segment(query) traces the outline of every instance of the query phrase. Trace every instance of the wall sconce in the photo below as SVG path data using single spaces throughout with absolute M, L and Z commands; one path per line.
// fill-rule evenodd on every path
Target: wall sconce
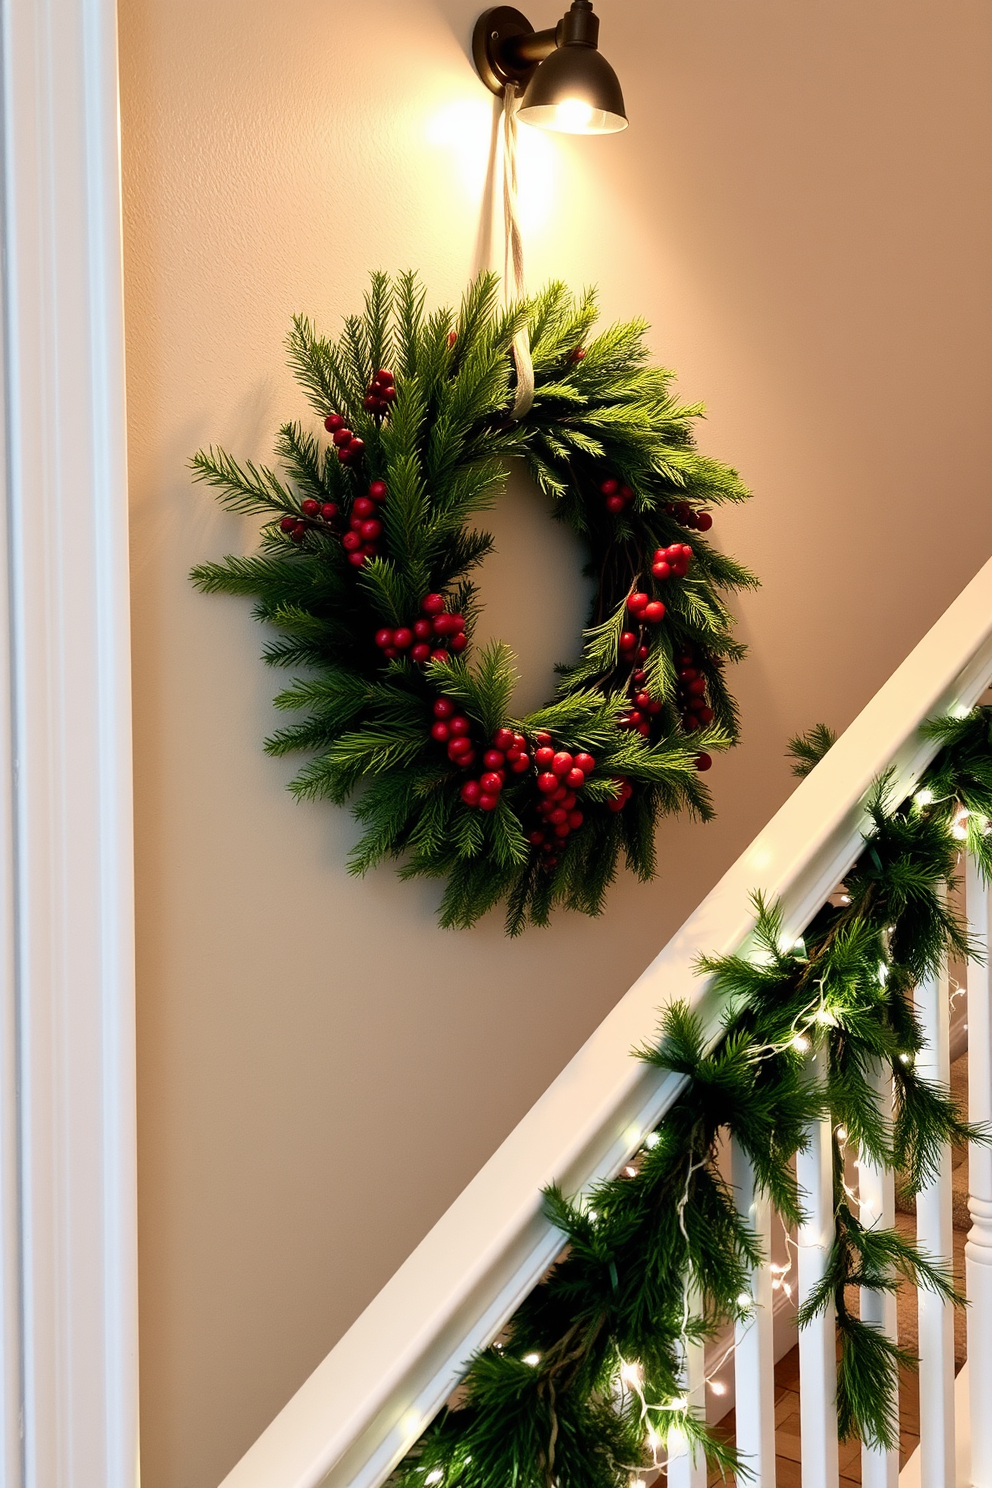
M 623 131 L 628 125 L 621 88 L 615 72 L 597 48 L 600 23 L 589 0 L 572 0 L 571 7 L 556 27 L 537 32 L 522 13 L 509 6 L 497 6 L 484 11 L 476 24 L 473 40 L 473 56 L 478 73 L 489 89 L 499 95 L 510 82 L 523 92 L 518 117 L 525 122 L 551 130 L 580 134 L 605 134 Z

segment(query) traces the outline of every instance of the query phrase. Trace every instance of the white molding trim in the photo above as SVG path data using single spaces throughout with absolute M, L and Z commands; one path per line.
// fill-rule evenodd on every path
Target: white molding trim
M 0 809 L 0 932 L 4 946 L 0 1036 L 0 1479 L 6 1488 L 134 1488 L 138 1478 L 132 827 L 124 374 L 116 14 L 114 0 L 0 0 L 3 155 L 3 453 L 5 476 L 0 587 L 0 745 L 7 788 Z

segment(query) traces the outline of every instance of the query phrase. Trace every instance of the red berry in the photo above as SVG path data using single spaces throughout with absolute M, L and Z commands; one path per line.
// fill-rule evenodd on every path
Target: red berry
M 672 574 L 678 578 L 682 578 L 686 577 L 688 570 L 688 564 L 685 559 L 675 560 L 671 567 Z
M 329 432 L 334 433 L 344 427 L 344 420 L 339 414 L 333 413 L 325 417 L 325 429 Z
M 464 735 L 459 735 L 451 738 L 448 747 L 449 754 L 458 757 L 464 756 L 472 750 L 472 744 L 470 739 Z M 453 727 L 454 719 L 448 729 L 453 731 Z
M 383 405 L 379 397 L 370 394 L 365 397 L 363 401 L 363 406 L 367 412 L 377 412 L 382 409 Z
M 451 731 L 453 735 L 468 735 L 471 730 L 471 724 L 466 716 L 455 713 L 450 719 Z
M 686 684 L 686 691 L 688 694 L 701 697 L 705 694 L 706 686 L 706 682 L 704 678 L 697 676 Z
M 537 781 L 538 789 L 544 794 L 549 794 L 557 790 L 558 786 L 558 777 L 548 772 L 539 774 Z
M 492 795 L 496 795 L 501 791 L 503 784 L 503 778 L 502 774 L 495 771 L 487 771 L 481 776 L 480 783 L 485 792 Z
M 581 347 L 575 347 L 570 354 L 569 360 L 574 363 L 580 362 L 586 357 L 586 349 Z
M 628 485 L 621 485 L 618 493 L 626 504 L 633 500 L 634 492 Z
M 574 766 L 579 769 L 587 776 L 592 773 L 595 768 L 595 758 L 586 752 L 579 752 L 574 757 Z
M 387 485 L 381 480 L 372 483 L 368 489 L 368 496 L 373 500 L 379 502 L 385 499 L 387 492 Z
M 380 369 L 376 374 L 374 380 L 384 386 L 391 386 L 394 382 L 394 375 L 390 370 Z
M 342 424 L 339 424 L 336 429 L 333 435 L 333 444 L 340 449 L 348 445 L 351 441 L 353 437 L 353 432 Z
M 613 514 L 617 514 L 623 511 L 625 502 L 622 497 L 618 495 L 612 495 L 607 498 L 606 505 L 609 512 Z
M 647 737 L 650 732 L 649 722 L 645 721 L 638 725 L 637 726 L 637 730 L 642 737 Z
M 634 708 L 627 716 L 627 723 L 630 725 L 635 726 L 639 724 L 643 721 L 643 714 Z
M 585 774 L 580 768 L 572 768 L 565 777 L 566 783 L 574 790 L 580 789 L 585 783 Z
M 364 520 L 373 516 L 377 509 L 375 503 L 367 497 L 357 497 L 352 505 L 352 515 L 360 518 Z
M 436 649 L 431 651 L 430 660 L 437 662 L 448 662 L 450 658 L 449 652 L 444 649 Z
M 654 700 L 655 701 L 649 701 L 646 707 L 646 711 L 653 716 L 661 712 L 663 706 L 662 702 Z
M 425 614 L 432 615 L 438 615 L 444 610 L 445 604 L 445 600 L 443 595 L 435 593 L 429 593 L 422 601 L 421 608 Z
M 567 821 L 567 812 L 563 807 L 559 807 L 551 811 L 548 817 L 549 822 L 553 825 L 559 825 Z
M 539 829 L 535 829 L 529 834 L 528 839 L 533 846 L 538 847 L 542 845 L 545 841 L 545 833 Z
M 361 551 L 366 557 L 373 558 L 377 556 L 377 550 L 373 544 L 367 543 L 363 543 Z
M 637 638 L 635 634 L 630 632 L 623 632 L 620 637 L 619 644 L 620 651 L 631 651 L 637 646 Z
M 449 644 L 454 653 L 459 653 L 465 649 L 468 643 L 467 635 L 462 631 L 450 637 Z
M 619 483 L 616 479 L 608 478 L 601 483 L 600 490 L 603 495 L 608 497 L 616 494 L 619 490 Z
M 555 756 L 554 750 L 547 745 L 543 745 L 535 751 L 534 759 L 537 766 L 542 769 L 550 767 Z
M 571 811 L 576 806 L 576 796 L 574 791 L 569 791 L 562 797 L 561 802 L 562 807 L 567 811 Z
M 464 623 L 461 618 L 447 613 L 440 613 L 435 618 L 433 624 L 434 633 L 440 636 L 452 635 L 462 629 Z
M 556 753 L 553 757 L 551 768 L 555 775 L 560 776 L 566 775 L 573 766 L 573 756 L 568 751 L 561 751 Z
M 501 727 L 495 733 L 493 737 L 493 743 L 495 748 L 506 752 L 512 749 L 516 742 L 516 737 L 511 730 L 505 727 Z
M 431 731 L 431 735 L 434 740 L 440 743 L 447 743 L 450 737 L 450 731 L 448 726 L 443 720 L 439 720 L 432 725 Z
M 361 528 L 361 534 L 364 540 L 368 542 L 372 542 L 380 536 L 382 532 L 382 524 L 377 520 L 372 519 L 362 523 Z
M 636 694 L 635 701 L 638 708 L 645 709 L 649 706 L 651 700 L 650 696 L 647 692 L 641 691 Z
M 506 761 L 506 756 L 504 752 L 496 749 L 486 750 L 483 756 L 483 765 L 488 770 L 497 770 L 503 767 Z
M 699 531 L 708 531 L 712 526 L 712 517 L 710 513 L 706 512 L 701 512 L 697 515 L 696 526 Z
M 297 517 L 290 515 L 286 515 L 281 520 L 279 525 L 282 531 L 286 532 L 290 532 L 296 527 Z
M 575 810 L 569 812 L 568 819 L 568 824 L 571 830 L 577 830 L 583 823 L 584 818 L 582 812 Z
M 493 811 L 497 808 L 498 802 L 498 796 L 490 793 L 483 793 L 480 797 L 478 804 L 480 809 L 487 812 Z
M 693 715 L 687 714 L 683 719 L 683 727 L 686 732 L 695 732 L 699 727 L 699 719 Z
M 393 631 L 387 628 L 383 628 L 376 632 L 375 637 L 375 643 L 378 648 L 384 648 L 393 644 Z
M 433 631 L 432 621 L 424 619 L 418 619 L 414 624 L 413 629 L 416 638 L 421 641 L 429 639 L 432 635 Z
M 637 659 L 643 661 L 647 659 L 649 652 L 648 646 L 646 644 L 640 646 L 637 651 Z
M 394 647 L 390 646 L 384 650 L 384 657 L 389 660 L 395 659 L 399 654 Z
M 320 511 L 320 503 L 311 498 L 307 498 L 301 503 L 301 507 L 303 514 L 309 517 L 316 517 Z
M 711 756 L 704 752 L 702 752 L 697 755 L 695 763 L 696 769 L 703 772 L 711 768 L 712 762 Z
M 534 735 L 535 741 L 540 745 L 547 745 L 551 744 L 551 735 L 549 732 L 541 730 L 542 731 L 536 731 Z
M 556 837 L 563 839 L 569 835 L 571 829 L 566 822 L 554 826 L 553 830 Z
M 526 756 L 521 756 L 511 761 L 510 768 L 513 773 L 522 773 L 529 769 L 530 763 Z
M 479 805 L 482 790 L 478 781 L 470 780 L 464 783 L 460 790 L 461 799 L 468 805 L 474 807 Z
M 360 534 L 363 523 L 363 519 L 357 516 L 352 515 L 349 520 L 349 529 Z
M 643 618 L 649 623 L 658 623 L 664 618 L 665 612 L 665 605 L 660 601 L 651 601 L 645 608 L 643 612 Z
M 451 718 L 456 714 L 457 710 L 455 703 L 451 700 L 440 696 L 434 703 L 432 710 L 436 718 L 445 719 Z
M 321 515 L 324 519 L 329 521 L 338 515 L 339 508 L 336 503 L 330 502 L 324 504 L 321 508 Z
M 342 539 L 342 545 L 347 552 L 354 553 L 361 547 L 362 543 L 361 536 L 356 532 L 350 531 L 345 533 Z
M 449 349 L 454 347 L 457 341 L 457 332 L 454 330 L 450 330 L 447 339 Z
M 667 561 L 661 560 L 652 564 L 652 573 L 655 578 L 660 581 L 666 581 L 671 575 L 671 568 Z
M 412 630 L 408 627 L 401 627 L 395 631 L 393 643 L 399 650 L 407 650 L 413 643 L 414 638 Z
M 366 553 L 359 551 L 353 551 L 348 554 L 348 562 L 354 567 L 360 567 L 366 562 Z
M 708 707 L 696 710 L 701 723 L 706 724 L 712 722 L 715 716 L 714 710 Z
M 649 595 L 639 591 L 633 593 L 628 597 L 627 604 L 628 610 L 637 615 L 645 609 L 649 602 Z
M 419 642 L 412 647 L 410 654 L 412 659 L 418 664 L 423 664 L 430 660 L 431 648 L 427 643 Z
M 307 529 L 305 523 L 301 521 L 297 521 L 294 527 L 291 535 L 293 539 L 298 542 L 302 541 L 306 534 Z
M 396 399 L 397 391 L 395 387 L 387 386 L 382 389 L 381 399 L 387 406 Z

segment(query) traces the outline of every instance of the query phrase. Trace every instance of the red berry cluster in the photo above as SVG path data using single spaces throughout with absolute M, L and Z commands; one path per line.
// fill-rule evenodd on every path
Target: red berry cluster
M 346 465 L 356 464 L 361 458 L 364 448 L 364 442 L 349 429 L 341 415 L 332 412 L 325 419 L 325 427 L 332 436 L 332 440 L 337 450 L 339 461 Z
M 550 735 L 543 732 L 535 736 L 539 746 L 534 753 L 534 762 L 538 770 L 537 785 L 542 797 L 536 808 L 540 824 L 528 834 L 531 845 L 541 850 L 543 866 L 549 869 L 557 865 L 556 848 L 561 846 L 570 834 L 583 825 L 583 814 L 577 807 L 577 794 L 595 768 L 596 761 L 592 755 L 584 751 L 573 753 L 552 748 Z
M 468 805 L 486 812 L 495 810 L 508 773 L 521 774 L 528 770 L 531 762 L 527 742 L 524 735 L 503 727 L 494 734 L 491 747 L 484 752 L 482 760 L 483 771 L 479 778 L 466 781 L 461 788 L 461 798 Z
M 677 659 L 679 687 L 678 697 L 683 729 L 690 733 L 714 720 L 714 711 L 707 704 L 706 694 L 707 686 L 705 677 L 698 666 L 696 658 L 691 651 L 685 651 Z
M 433 593 L 424 597 L 421 607 L 424 614 L 410 626 L 403 626 L 393 630 L 384 628 L 376 632 L 375 643 L 389 660 L 402 652 L 409 651 L 410 657 L 415 663 L 422 665 L 430 661 L 449 661 L 451 651 L 458 653 L 464 650 L 467 644 L 464 616 L 447 611 L 444 595 Z M 439 640 L 446 644 L 437 645 Z
M 367 558 L 374 558 L 378 552 L 376 544 L 382 533 L 382 524 L 379 518 L 379 507 L 388 494 L 385 482 L 377 481 L 370 485 L 366 496 L 356 498 L 352 505 L 348 531 L 342 536 L 342 545 L 347 553 L 349 563 L 356 568 L 361 567 Z
M 665 605 L 659 600 L 651 600 L 649 595 L 641 591 L 634 591 L 627 599 L 627 609 L 639 623 L 648 623 L 653 624 L 660 623 L 664 618 L 666 611 Z
M 284 516 L 280 522 L 280 529 L 289 535 L 293 541 L 301 543 L 310 527 L 323 527 L 332 522 L 339 513 L 339 506 L 334 502 L 320 503 L 314 499 L 308 498 L 301 503 L 302 518 L 292 515 Z
M 644 661 L 648 655 L 648 646 L 643 643 L 639 644 L 639 637 L 635 632 L 626 631 L 621 634 L 619 641 L 619 655 L 621 663 L 630 663 L 635 660 Z
M 650 731 L 650 718 L 661 712 L 663 703 L 655 699 L 645 690 L 646 673 L 639 669 L 633 673 L 632 680 L 637 690 L 634 699 L 635 707 L 618 719 L 618 727 L 628 729 L 636 729 L 643 737 L 647 737 Z
M 620 793 L 616 798 L 610 799 L 608 803 L 609 809 L 615 813 L 619 813 L 633 794 L 633 785 L 625 776 L 614 777 L 613 783 L 620 786 Z
M 685 578 L 694 554 L 692 548 L 685 544 L 676 543 L 664 548 L 657 549 L 653 555 L 652 574 L 658 581 L 665 581 L 671 577 Z
M 384 415 L 395 400 L 397 394 L 394 375 L 390 370 L 380 369 L 376 374 L 367 391 L 363 406 L 366 410 L 380 417 Z
M 607 510 L 614 515 L 620 513 L 634 499 L 634 492 L 629 486 L 622 484 L 614 478 L 608 478 L 601 483 L 600 492 L 604 496 Z
M 697 512 L 687 503 L 668 503 L 665 509 L 668 514 L 674 516 L 681 525 L 691 529 L 702 531 L 708 531 L 712 526 L 712 515 L 707 512 Z
M 458 766 L 468 769 L 476 760 L 476 754 L 471 736 L 471 723 L 467 717 L 459 713 L 456 705 L 451 699 L 440 697 L 433 704 L 433 713 L 436 720 L 431 729 L 431 735 L 437 742 L 446 744 L 449 759 Z

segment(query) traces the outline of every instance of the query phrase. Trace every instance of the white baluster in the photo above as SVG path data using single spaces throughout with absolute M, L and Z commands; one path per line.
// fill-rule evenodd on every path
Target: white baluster
M 952 1305 L 922 1288 L 918 1293 L 920 1422 L 922 1482 L 929 1488 L 955 1488 L 954 1391 L 954 1342 Z M 925 1035 L 926 1045 L 917 1057 L 916 1067 L 921 1076 L 947 1085 L 949 1078 L 949 987 L 945 968 L 938 975 L 923 979 L 916 990 L 916 1007 Z M 917 1241 L 922 1250 L 950 1269 L 952 1265 L 952 1188 L 950 1147 L 946 1144 L 941 1154 L 938 1179 L 917 1196 Z
M 858 1165 L 859 1220 L 865 1227 L 893 1228 L 895 1218 L 895 1189 L 893 1173 L 861 1155 Z M 862 1488 L 897 1488 L 899 1473 L 899 1451 L 862 1446 Z M 860 1298 L 860 1314 L 863 1321 L 877 1327 L 895 1342 L 897 1336 L 897 1300 L 895 1296 L 882 1292 L 862 1290 Z M 879 1098 L 880 1109 L 888 1121 L 892 1110 L 892 1072 L 877 1068 L 873 1082 Z
M 969 1207 L 972 1223 L 965 1246 L 966 1270 L 969 1392 L 970 1402 L 971 1485 L 975 1488 L 992 1488 L 992 1148 L 973 1143 L 969 1156 Z M 968 1045 L 969 1119 L 974 1122 L 992 1122 L 992 989 L 989 966 L 971 963 L 968 972 Z M 966 878 L 967 904 L 970 929 L 986 951 L 989 943 L 990 914 L 989 891 L 984 885 L 974 863 L 969 857 Z
M 838 1488 L 838 1451 L 836 1405 L 836 1361 L 835 1312 L 832 1304 L 799 1333 L 801 1454 L 802 1488 Z M 798 1236 L 799 1301 L 804 1302 L 823 1275 L 834 1237 L 832 1154 L 832 1130 L 829 1118 L 812 1126 L 810 1147 L 797 1155 L 797 1175 L 808 1219 Z
M 698 1447 L 693 1451 L 692 1444 L 686 1439 L 683 1445 L 671 1447 L 668 1459 L 668 1488 L 707 1488 L 707 1468 L 704 1451 Z M 691 1340 L 685 1345 L 682 1378 L 683 1395 L 694 1414 L 705 1417 L 705 1347 L 702 1341 Z M 695 1299 L 690 1297 L 690 1306 Z
M 747 1157 L 735 1141 L 732 1145 L 732 1180 L 739 1211 L 757 1236 L 766 1263 L 752 1271 L 750 1289 L 755 1304 L 750 1319 L 735 1326 L 736 1445 L 750 1474 L 739 1481 L 755 1488 L 775 1488 L 775 1401 L 772 1275 L 769 1266 L 771 1251 L 771 1207 L 767 1197 L 756 1194 L 752 1167 Z

